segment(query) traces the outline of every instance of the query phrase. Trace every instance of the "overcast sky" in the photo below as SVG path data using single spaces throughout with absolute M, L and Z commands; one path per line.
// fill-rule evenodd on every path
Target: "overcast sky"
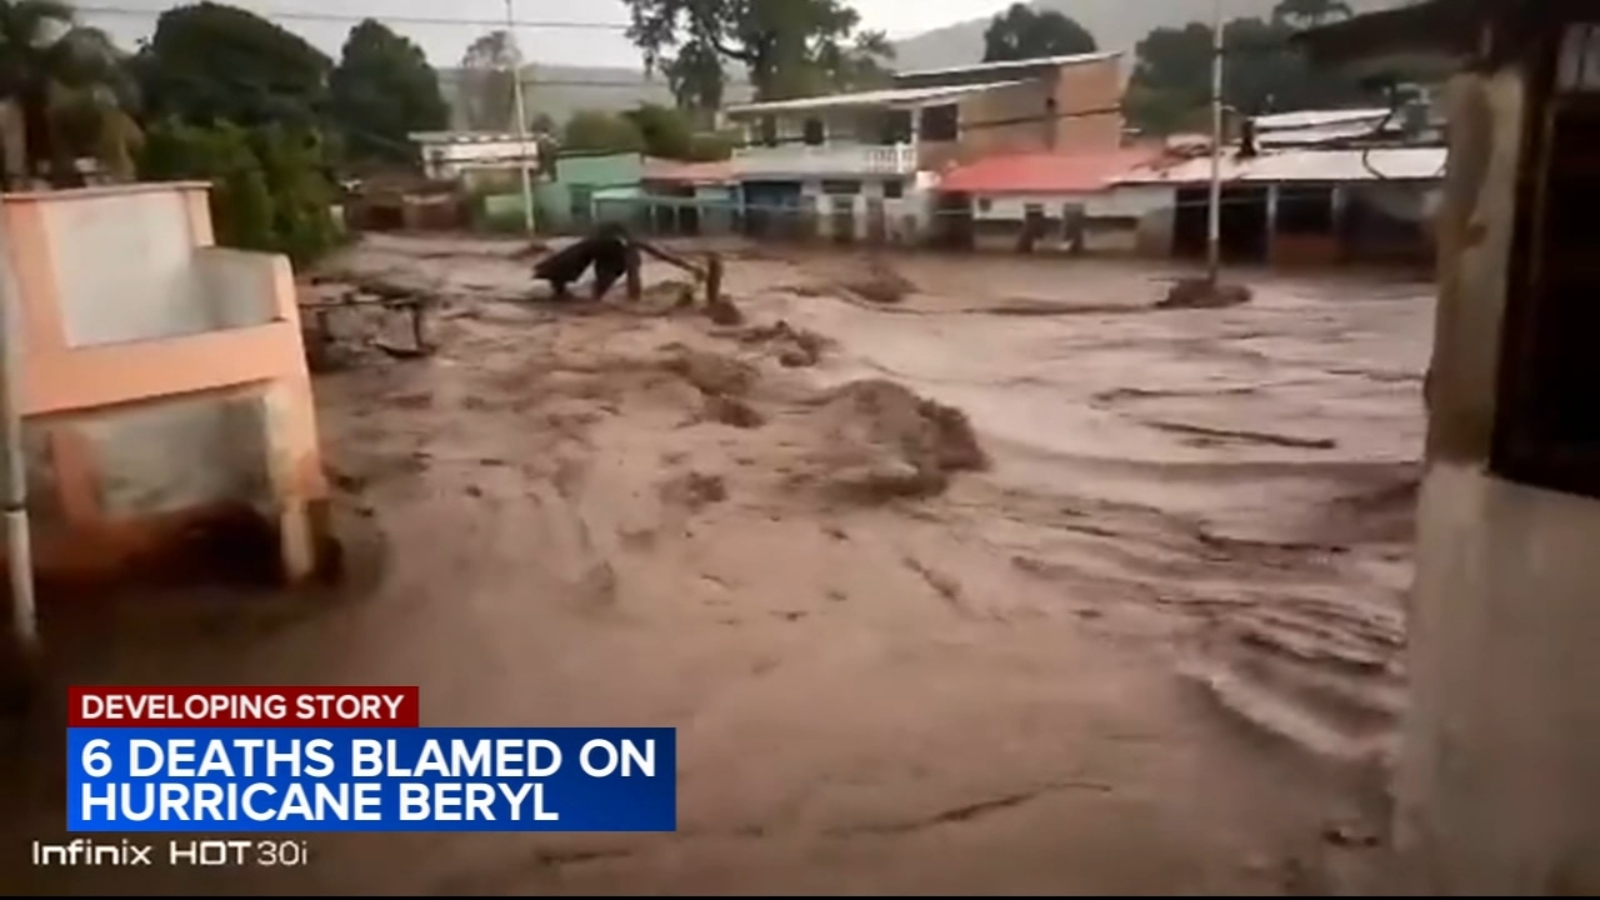
M 503 0 L 260 0 L 239 0 L 236 5 L 261 13 L 316 44 L 335 58 L 349 28 L 364 15 L 389 20 L 385 23 L 419 43 L 435 65 L 456 65 L 470 41 L 493 26 L 486 24 L 462 25 L 403 21 L 408 17 L 435 19 L 501 20 L 506 13 Z M 638 66 L 641 58 L 618 29 L 531 28 L 518 29 L 518 38 L 532 63 L 601 66 Z M 852 0 L 868 28 L 884 29 L 896 39 L 994 12 L 1008 5 L 1007 0 Z M 151 33 L 160 10 L 176 5 L 172 0 L 80 0 L 85 19 L 109 30 L 129 49 Z M 623 0 L 586 0 L 580 3 L 551 0 L 514 0 L 517 19 L 530 22 L 573 22 L 626 24 L 627 14 Z M 303 13 L 328 19 L 298 18 L 282 13 Z

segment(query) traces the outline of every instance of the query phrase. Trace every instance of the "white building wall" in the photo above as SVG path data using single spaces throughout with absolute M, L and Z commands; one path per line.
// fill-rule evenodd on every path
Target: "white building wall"
M 521 141 L 512 138 L 504 140 L 468 141 L 449 143 L 429 143 L 421 146 L 427 177 L 442 180 L 455 180 L 471 169 L 493 168 L 516 170 L 520 159 L 530 168 L 537 167 L 539 151 L 537 141 Z

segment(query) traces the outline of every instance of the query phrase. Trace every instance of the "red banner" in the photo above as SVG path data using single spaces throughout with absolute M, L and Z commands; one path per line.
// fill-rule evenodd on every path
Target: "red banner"
M 88 687 L 69 687 L 69 727 L 156 727 L 179 728 L 232 727 L 337 728 L 419 727 L 420 697 L 419 687 Z

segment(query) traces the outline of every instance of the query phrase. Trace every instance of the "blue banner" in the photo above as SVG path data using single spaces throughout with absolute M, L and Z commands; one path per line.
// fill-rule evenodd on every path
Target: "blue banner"
M 70 728 L 68 732 L 68 830 L 74 832 L 431 832 L 440 831 L 660 832 L 676 830 L 676 729 L 522 729 L 500 728 L 333 729 L 233 728 L 208 729 Z

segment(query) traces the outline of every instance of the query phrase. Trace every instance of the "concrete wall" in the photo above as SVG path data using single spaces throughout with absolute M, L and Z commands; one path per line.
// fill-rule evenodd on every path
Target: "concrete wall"
M 1134 185 L 1099 192 L 1040 194 L 974 194 L 972 201 L 976 230 L 975 245 L 981 249 L 1006 250 L 1014 248 L 1030 205 L 1042 208 L 1052 233 L 1037 248 L 1046 251 L 1060 248 L 1065 206 L 1081 207 L 1086 218 L 1083 251 L 1093 253 L 1165 255 L 1170 252 L 1172 209 L 1176 192 L 1166 187 Z
M 1460 77 L 1451 88 L 1452 154 L 1440 223 L 1441 289 L 1431 381 L 1428 464 L 1420 511 L 1417 579 L 1411 609 L 1409 669 L 1413 687 L 1398 774 L 1396 835 L 1402 874 L 1410 887 L 1431 893 L 1590 894 L 1600 890 L 1600 690 L 1600 502 L 1511 483 L 1490 473 L 1489 459 L 1523 129 L 1525 83 L 1518 70 Z
M 439 180 L 451 180 L 475 169 L 518 172 L 518 160 L 526 160 L 525 165 L 531 169 L 538 169 L 539 146 L 535 140 L 521 141 L 513 138 L 503 140 L 481 141 L 468 141 L 456 143 L 426 144 L 422 146 L 422 154 L 428 178 Z
M 293 579 L 309 575 L 316 565 L 315 508 L 326 497 L 292 275 L 287 258 L 214 248 L 206 184 L 160 184 L 6 196 L 0 205 L 8 300 L 17 305 L 23 352 L 20 388 L 40 578 L 75 581 L 111 578 L 179 542 L 186 525 L 224 508 L 252 508 L 277 532 L 286 571 Z
M 861 193 L 854 195 L 829 195 L 824 193 L 822 180 L 813 179 L 802 183 L 802 197 L 811 198 L 817 203 L 817 236 L 827 241 L 838 237 L 833 216 L 836 210 L 848 208 L 852 217 L 853 232 L 848 239 L 855 242 L 866 242 L 872 239 L 868 215 L 869 201 L 882 200 L 884 215 L 884 242 L 898 244 L 914 244 L 925 235 L 932 192 L 921 186 L 925 183 L 915 178 L 898 179 L 902 182 L 902 196 L 893 200 L 886 197 L 883 179 L 869 178 L 861 181 Z
M 588 215 L 592 215 L 592 202 L 584 204 L 583 200 L 597 190 L 639 185 L 643 179 L 644 163 L 643 155 L 636 153 L 563 156 L 555 162 L 555 176 L 551 181 L 539 184 L 535 187 L 536 221 L 539 231 L 549 233 L 563 233 L 586 228 Z M 583 216 L 574 216 L 574 198 L 586 212 Z

